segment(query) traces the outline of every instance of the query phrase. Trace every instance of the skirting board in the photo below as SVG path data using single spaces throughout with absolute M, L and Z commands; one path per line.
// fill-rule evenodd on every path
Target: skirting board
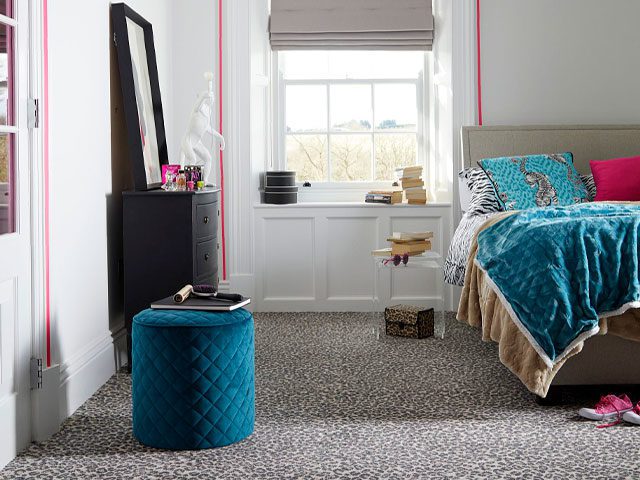
M 62 365 L 60 375 L 59 398 L 59 413 L 61 422 L 71 415 L 105 383 L 109 380 L 116 370 L 114 339 L 111 333 L 107 332 L 105 336 L 92 344 L 83 352 Z

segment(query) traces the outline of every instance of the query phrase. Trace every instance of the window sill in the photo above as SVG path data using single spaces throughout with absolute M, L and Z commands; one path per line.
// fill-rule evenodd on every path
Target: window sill
M 259 209 L 274 209 L 283 208 L 287 209 L 304 208 L 384 208 L 406 208 L 413 209 L 436 208 L 447 208 L 451 207 L 451 202 L 432 202 L 422 205 L 411 205 L 406 203 L 394 204 L 382 204 L 359 202 L 300 202 L 302 203 L 281 205 L 275 204 L 266 204 L 258 203 L 254 204 L 254 208 Z

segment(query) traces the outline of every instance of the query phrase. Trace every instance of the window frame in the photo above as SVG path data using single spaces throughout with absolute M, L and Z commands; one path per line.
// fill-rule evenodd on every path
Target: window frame
M 388 135 L 407 133 L 416 134 L 416 147 L 417 165 L 423 165 L 425 173 L 429 171 L 430 157 L 429 139 L 430 85 L 432 76 L 431 55 L 424 51 L 423 60 L 423 67 L 417 78 L 390 77 L 385 78 L 331 79 L 322 78 L 314 79 L 298 79 L 286 80 L 282 74 L 279 52 L 274 50 L 272 57 L 273 80 L 272 84 L 273 144 L 272 158 L 269 167 L 276 170 L 286 170 L 286 162 L 286 89 L 287 85 L 323 85 L 327 90 L 327 130 L 316 130 L 302 133 L 298 135 L 327 135 L 327 148 L 329 153 L 331 146 L 331 136 L 348 135 L 370 135 L 372 140 L 372 172 L 375 176 L 375 136 Z M 386 84 L 410 84 L 416 86 L 417 119 L 416 130 L 393 130 L 387 132 L 375 129 L 375 85 Z M 371 87 L 373 121 L 371 131 L 337 132 L 331 130 L 331 103 L 330 90 L 332 85 L 367 85 Z M 311 187 L 300 188 L 300 192 L 306 195 L 308 201 L 322 200 L 336 192 L 347 192 L 360 193 L 373 189 L 390 188 L 390 181 L 333 181 L 311 182 Z M 329 162 L 327 176 L 331 178 L 330 152 L 327 158 Z M 302 187 L 302 183 L 298 181 L 297 186 Z

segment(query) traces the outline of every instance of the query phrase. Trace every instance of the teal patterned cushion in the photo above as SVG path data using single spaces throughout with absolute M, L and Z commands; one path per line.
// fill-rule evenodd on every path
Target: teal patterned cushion
M 254 426 L 254 327 L 251 313 L 243 309 L 227 312 L 212 312 L 181 310 L 149 310 L 137 314 L 133 319 L 132 342 L 132 355 L 133 434 L 141 443 L 158 448 L 178 450 L 218 447 L 239 441 L 252 433 Z
M 573 155 L 569 153 L 558 154 L 533 155 L 514 157 L 504 157 L 480 160 L 478 164 L 482 167 L 493 184 L 499 199 L 506 210 L 519 210 L 537 207 L 562 206 L 588 202 L 588 193 L 580 177 L 573 164 Z

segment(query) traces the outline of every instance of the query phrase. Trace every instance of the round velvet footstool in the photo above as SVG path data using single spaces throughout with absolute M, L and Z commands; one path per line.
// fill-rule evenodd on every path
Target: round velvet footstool
M 213 312 L 182 310 L 153 310 L 147 309 L 134 317 L 132 331 L 132 368 L 133 434 L 140 442 L 151 447 L 176 450 L 212 448 L 228 445 L 246 438 L 253 432 L 255 411 L 254 402 L 254 325 L 251 313 L 241 308 L 230 312 Z

